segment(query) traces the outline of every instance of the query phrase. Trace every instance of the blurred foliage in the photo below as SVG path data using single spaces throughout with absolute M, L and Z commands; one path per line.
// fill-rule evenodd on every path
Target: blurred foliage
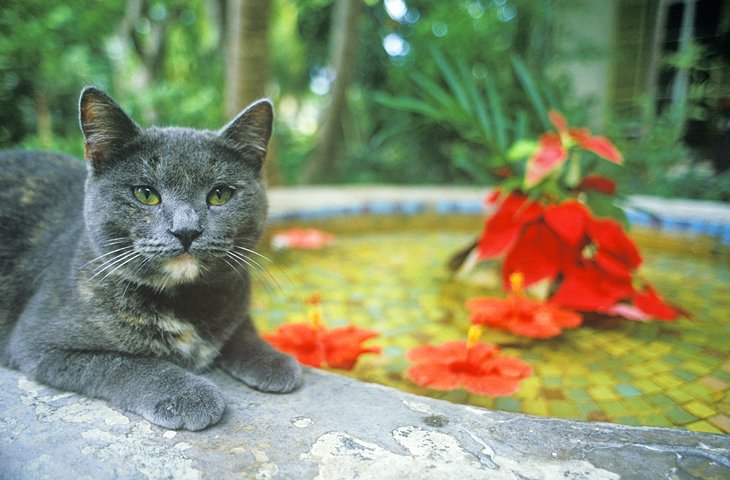
M 562 10 L 581 6 L 565 0 L 365 0 L 365 9 L 357 35 L 359 40 L 358 75 L 348 92 L 349 115 L 343 120 L 347 149 L 334 182 L 484 184 L 495 180 L 493 168 L 515 140 L 534 137 L 546 128 L 545 110 L 556 107 L 574 124 L 586 124 L 591 99 L 575 97 L 569 80 L 554 66 L 562 61 L 596 54 L 589 45 L 566 41 L 570 33 L 556 27 Z M 0 20 L 0 148 L 58 149 L 80 156 L 83 149 L 75 111 L 79 92 L 84 85 L 95 84 L 109 91 L 141 124 L 178 125 L 214 129 L 226 122 L 223 111 L 226 0 L 128 0 L 124 2 L 93 2 L 89 0 L 4 0 Z M 273 0 L 271 34 L 272 76 L 268 89 L 277 106 L 275 153 L 284 181 L 295 182 L 312 152 L 318 123 L 334 73 L 327 66 L 333 0 Z M 651 125 L 642 125 L 640 138 L 625 134 L 635 130 L 630 121 L 613 122 L 610 132 L 627 158 L 627 166 L 613 174 L 625 182 L 624 191 L 686 196 L 690 181 L 711 182 L 722 176 L 704 178 L 692 164 L 678 136 L 659 118 Z M 728 190 L 719 182 L 716 188 L 697 188 L 697 195 L 725 198 Z M 669 62 L 691 61 L 703 71 L 715 71 L 693 59 L 670 58 Z

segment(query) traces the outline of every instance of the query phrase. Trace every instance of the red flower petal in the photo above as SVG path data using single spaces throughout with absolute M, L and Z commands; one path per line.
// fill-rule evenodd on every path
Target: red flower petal
M 319 368 L 324 366 L 325 362 L 325 349 L 319 337 L 319 331 L 312 329 L 307 323 L 295 323 L 293 324 L 286 324 L 279 326 L 274 333 L 266 334 L 262 334 L 262 338 L 280 351 L 291 354 L 301 363 L 305 365 Z
M 681 312 L 666 303 L 650 285 L 645 285 L 642 292 L 636 292 L 633 297 L 633 302 L 636 307 L 643 312 L 652 317 L 660 320 L 673 321 L 679 316 Z
M 548 113 L 549 120 L 558 132 L 563 133 L 567 132 L 569 128 L 566 120 L 562 114 L 555 110 L 551 109 Z
M 312 228 L 292 228 L 287 230 L 281 231 L 274 233 L 271 242 L 273 248 L 278 249 L 282 249 L 286 248 L 304 250 L 314 250 L 333 245 L 335 242 L 335 237 L 333 234 Z
M 603 158 L 619 165 L 623 163 L 623 156 L 610 140 L 601 136 L 592 136 L 579 142 L 580 146 L 586 150 L 590 151 Z
M 570 328 L 575 328 L 581 325 L 582 321 L 582 316 L 578 313 L 550 305 L 542 305 L 534 311 L 528 321 L 514 322 L 511 326 L 510 331 L 515 334 L 532 338 L 550 338 L 559 335 L 563 329 Z
M 485 199 L 485 204 L 488 205 L 493 205 L 497 204 L 502 194 L 501 189 L 497 188 L 495 189 L 489 193 Z
M 526 226 L 505 259 L 502 270 L 505 290 L 509 284 L 509 276 L 514 273 L 521 273 L 524 277 L 524 285 L 528 286 L 546 278 L 554 279 L 558 273 L 563 259 L 563 245 L 559 238 L 543 222 L 537 222 Z
M 322 342 L 325 348 L 326 362 L 329 367 L 351 370 L 359 356 L 366 353 L 380 353 L 380 349 L 376 347 L 364 347 L 360 344 L 365 341 L 379 335 L 377 332 L 356 327 L 357 326 L 350 326 L 335 328 L 326 331 L 322 336 Z
M 594 258 L 595 263 L 607 274 L 617 279 L 630 281 L 632 276 L 632 271 L 628 265 L 620 259 L 612 255 L 603 249 L 598 249 Z
M 587 175 L 581 182 L 578 187 L 578 191 L 596 191 L 610 196 L 615 194 L 617 189 L 615 182 L 605 177 L 597 175 Z
M 485 395 L 493 397 L 510 395 L 517 392 L 520 388 L 522 379 L 517 379 L 507 378 L 497 375 L 486 375 L 480 376 L 466 377 L 463 382 L 466 389 L 474 393 Z
M 525 177 L 525 186 L 530 187 L 536 185 L 546 176 L 566 161 L 568 155 L 567 151 L 563 146 L 562 141 L 559 135 L 551 133 L 547 133 L 540 136 L 538 150 L 533 156 L 528 159 Z
M 544 213 L 544 217 L 548 226 L 565 241 L 572 246 L 578 246 L 584 239 L 586 234 L 586 230 L 589 213 L 586 207 L 577 201 L 570 200 L 561 204 L 547 207 Z
M 610 254 L 629 268 L 634 269 L 641 265 L 642 260 L 639 252 L 632 240 L 627 236 L 619 223 L 611 219 L 598 219 L 590 218 L 587 225 L 589 235 L 598 248 Z
M 376 347 L 363 347 L 361 343 L 378 335 L 378 333 L 353 326 L 336 328 L 329 330 L 323 327 L 315 328 L 305 323 L 296 323 L 280 325 L 274 333 L 261 335 L 263 339 L 279 350 L 293 355 L 301 364 L 318 368 L 328 367 L 351 370 L 359 356 L 366 353 L 379 353 L 380 349 Z
M 634 291 L 630 281 L 620 281 L 606 274 L 591 261 L 584 265 L 577 265 L 564 272 L 564 277 L 556 293 L 550 298 L 550 302 L 565 307 L 583 311 L 594 311 L 607 309 L 621 300 L 630 297 Z
M 408 352 L 408 356 L 414 364 L 407 370 L 408 377 L 416 384 L 442 390 L 452 390 L 462 387 L 472 392 L 495 396 L 515 393 L 523 379 L 532 374 L 530 367 L 524 361 L 497 356 L 498 348 L 492 344 L 476 343 L 470 350 L 465 341 L 455 341 L 436 346 L 432 345 L 417 347 Z
M 410 366 L 406 373 L 411 380 L 418 385 L 446 391 L 453 390 L 460 388 L 463 383 L 460 376 L 452 374 L 447 364 L 430 364 L 425 363 Z
M 524 195 L 513 193 L 506 197 L 496 212 L 486 222 L 485 229 L 480 239 L 477 249 L 480 259 L 494 258 L 502 253 L 514 243 L 524 225 L 538 217 L 543 209 L 540 205 L 531 201 Z
M 486 298 L 476 298 L 467 302 L 467 307 L 472 311 L 471 322 L 507 331 L 514 334 L 534 338 L 548 338 L 558 335 L 566 328 L 574 328 L 582 324 L 582 317 L 577 313 L 548 304 L 520 296 L 501 300 Z
M 514 308 L 511 302 L 499 299 L 483 297 L 471 298 L 466 303 L 466 307 L 471 313 L 470 321 L 474 324 L 485 325 L 491 326 L 495 328 L 501 328 L 506 329 L 511 320 L 511 315 Z

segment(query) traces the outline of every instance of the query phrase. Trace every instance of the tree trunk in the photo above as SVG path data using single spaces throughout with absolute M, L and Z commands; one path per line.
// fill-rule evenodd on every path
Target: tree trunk
M 224 109 L 228 118 L 232 118 L 252 102 L 266 96 L 269 73 L 269 28 L 271 13 L 271 0 L 228 0 L 226 8 L 226 33 L 227 37 L 225 101 Z M 274 146 L 270 144 L 265 165 L 265 175 L 269 184 L 281 183 L 281 177 L 273 154 Z
M 344 135 L 343 124 L 347 116 L 347 90 L 353 79 L 357 68 L 358 22 L 362 8 L 361 0 L 335 0 L 332 27 L 330 34 L 330 64 L 337 74 L 331 88 L 329 103 L 325 109 L 315 148 L 301 178 L 302 183 L 309 183 L 335 180 L 338 175 L 338 160 L 344 155 Z
M 229 0 L 227 7 L 227 32 L 228 36 L 227 45 L 225 110 L 228 117 L 233 117 L 252 102 L 265 96 L 269 73 L 269 46 L 268 35 L 271 10 L 271 0 Z
M 657 100 L 658 82 L 661 66 L 661 59 L 663 52 L 663 46 L 665 38 L 665 28 L 669 3 L 668 0 L 659 0 L 656 6 L 656 12 L 655 21 L 653 27 L 651 47 L 649 55 L 649 60 L 646 66 L 646 74 L 644 84 L 644 91 L 648 97 L 651 104 L 649 108 L 644 113 L 644 125 L 649 126 L 654 122 L 657 111 Z

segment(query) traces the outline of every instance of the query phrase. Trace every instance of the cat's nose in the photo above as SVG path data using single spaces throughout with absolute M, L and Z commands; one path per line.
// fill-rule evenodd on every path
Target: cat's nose
M 202 232 L 196 229 L 179 229 L 169 232 L 174 236 L 180 240 L 185 251 L 189 251 L 193 241 L 200 236 Z

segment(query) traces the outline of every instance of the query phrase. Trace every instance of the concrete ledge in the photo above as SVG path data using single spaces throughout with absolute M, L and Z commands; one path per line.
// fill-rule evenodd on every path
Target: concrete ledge
M 36 384 L 19 373 L 0 368 L 0 479 L 115 478 L 144 479 L 304 478 L 427 479 L 501 479 L 730 478 L 730 437 L 677 430 L 583 423 L 495 412 L 411 395 L 388 388 L 310 369 L 306 370 L 304 387 L 289 395 L 262 394 L 251 390 L 219 371 L 208 376 L 221 386 L 228 405 L 222 422 L 201 432 L 169 431 L 150 424 L 142 418 L 113 409 L 104 403 Z

